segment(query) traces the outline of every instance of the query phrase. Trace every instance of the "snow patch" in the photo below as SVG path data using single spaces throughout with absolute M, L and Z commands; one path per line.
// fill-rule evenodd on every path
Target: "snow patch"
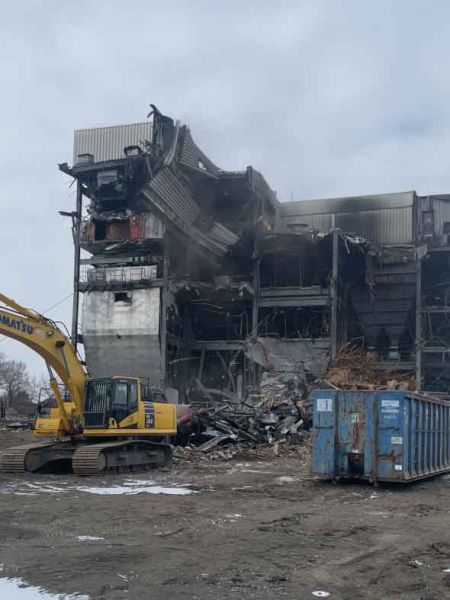
M 77 487 L 76 489 L 79 491 L 92 494 L 105 495 L 133 495 L 142 493 L 155 494 L 178 495 L 187 495 L 193 493 L 193 490 L 183 487 L 167 487 L 156 485 L 148 481 L 146 482 L 128 482 L 127 485 L 122 485 L 106 487 Z
M 57 594 L 51 593 L 40 587 L 30 586 L 20 578 L 2 578 L 0 581 L 0 598 L 11 600 L 89 600 L 89 596 L 80 594 Z
M 94 494 L 107 495 L 136 494 L 142 493 L 176 495 L 184 495 L 196 493 L 187 487 L 192 484 L 173 484 L 169 486 L 164 486 L 158 485 L 154 480 L 132 480 L 126 480 L 111 486 L 93 486 L 55 485 L 51 483 L 41 482 L 37 483 L 21 482 L 15 485 L 10 485 L 0 489 L 0 493 L 8 493 L 21 496 L 35 496 L 39 494 L 55 494 L 71 492 L 82 492 Z
M 240 469 L 232 468 L 227 471 L 227 474 L 245 473 L 258 474 L 271 474 L 269 475 L 275 474 L 275 472 L 256 469 L 245 469 L 247 468 Z

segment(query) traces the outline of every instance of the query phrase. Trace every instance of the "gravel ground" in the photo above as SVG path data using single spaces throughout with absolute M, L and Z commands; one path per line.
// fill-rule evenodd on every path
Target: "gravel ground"
M 370 599 L 441 600 L 450 596 L 450 475 L 404 487 L 381 487 L 376 490 L 368 485 L 322 483 L 309 475 L 308 453 L 276 456 L 268 450 L 236 457 L 231 460 L 209 462 L 180 459 L 169 472 L 149 472 L 127 476 L 82 478 L 71 475 L 42 475 L 12 476 L 0 475 L 0 576 L 16 578 L 54 593 L 68 594 L 81 593 L 93 599 L 265 599 L 284 598 L 298 600 L 324 596 L 313 592 L 327 592 L 330 599 Z M 0 431 L 0 448 L 19 444 L 29 439 L 29 433 Z

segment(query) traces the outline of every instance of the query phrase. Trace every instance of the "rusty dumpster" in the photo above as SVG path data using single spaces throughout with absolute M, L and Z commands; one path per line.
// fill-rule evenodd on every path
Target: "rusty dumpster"
M 450 403 L 446 400 L 407 391 L 350 391 L 316 390 L 314 394 L 312 472 L 326 479 L 356 478 L 368 480 L 375 484 L 379 481 L 394 482 L 406 482 L 429 477 L 450 471 Z

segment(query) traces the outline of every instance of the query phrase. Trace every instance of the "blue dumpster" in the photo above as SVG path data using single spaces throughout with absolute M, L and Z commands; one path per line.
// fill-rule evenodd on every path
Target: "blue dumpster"
M 394 482 L 406 482 L 428 477 L 450 471 L 450 403 L 440 399 L 404 391 L 349 391 L 315 390 L 314 396 L 312 466 L 312 472 L 326 479 L 355 478 L 369 480 L 375 484 L 379 481 Z

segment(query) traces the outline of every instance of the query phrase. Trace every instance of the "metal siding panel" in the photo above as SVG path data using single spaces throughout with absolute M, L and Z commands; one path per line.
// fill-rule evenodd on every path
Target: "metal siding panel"
M 336 215 L 336 226 L 345 231 L 355 233 L 371 241 L 382 244 L 411 244 L 413 240 L 413 231 L 415 192 L 406 192 L 402 193 L 384 194 L 379 195 L 316 200 L 287 203 L 280 203 L 280 223 L 290 230 L 301 230 L 301 224 L 305 224 L 309 227 L 322 231 L 327 232 L 332 228 L 332 215 Z
M 238 241 L 238 236 L 224 226 L 218 222 L 214 222 L 210 230 L 208 230 L 207 234 L 211 239 L 220 244 L 230 246 L 234 244 Z
M 238 239 L 236 235 L 219 223 L 214 223 L 209 230 L 203 230 L 197 224 L 203 216 L 201 211 L 191 194 L 188 188 L 172 171 L 168 166 L 158 172 L 144 187 L 141 192 L 145 199 L 154 206 L 168 219 L 183 231 L 211 250 L 222 255 L 226 253 L 230 245 L 234 244 Z
M 336 226 L 344 231 L 354 233 L 378 244 L 411 244 L 413 240 L 413 206 L 405 207 L 358 211 L 352 213 L 346 212 L 335 213 L 335 220 Z M 301 229 L 301 225 L 305 224 L 309 227 L 324 232 L 329 232 L 332 227 L 332 213 L 327 214 L 304 214 L 296 216 L 282 217 L 282 221 L 290 230 Z
M 219 175 L 219 169 L 198 147 L 193 140 L 190 131 L 186 128 L 179 162 L 187 167 L 202 171 L 206 170 L 215 176 Z M 199 166 L 200 161 L 203 165 L 203 168 Z
M 314 229 L 320 231 L 328 232 L 332 226 L 332 221 L 331 214 L 316 214 L 306 215 L 307 214 L 290 217 L 282 217 L 281 222 L 288 226 L 288 230 L 295 232 L 305 230 L 301 227 L 304 225 L 308 228 Z
M 157 195 L 170 210 L 170 214 L 169 218 L 173 221 L 180 217 L 186 225 L 192 225 L 199 217 L 201 213 L 200 209 L 188 191 L 168 167 L 158 172 L 155 177 L 148 182 L 144 187 L 144 191 L 148 188 Z
M 450 222 L 450 202 L 432 198 L 433 202 L 434 220 L 434 226 L 435 234 L 439 236 L 442 235 L 445 222 Z
M 404 208 L 395 208 L 349 214 L 343 213 L 336 215 L 336 226 L 345 231 L 356 233 L 361 236 L 371 241 L 381 244 L 408 244 L 413 242 L 413 216 L 412 207 L 406 207 Z
M 303 214 L 329 214 L 341 212 L 359 212 L 363 210 L 376 210 L 396 208 L 401 208 L 414 205 L 415 193 L 414 191 L 373 195 L 366 195 L 325 199 L 307 200 L 281 203 L 280 207 L 282 216 L 295 216 Z
M 93 155 L 95 162 L 118 159 L 124 157 L 124 147 L 132 145 L 139 145 L 144 140 L 151 140 L 152 136 L 152 121 L 147 121 L 139 123 L 75 130 L 74 137 L 73 164 L 76 164 L 78 160 L 78 155 L 88 153 Z

